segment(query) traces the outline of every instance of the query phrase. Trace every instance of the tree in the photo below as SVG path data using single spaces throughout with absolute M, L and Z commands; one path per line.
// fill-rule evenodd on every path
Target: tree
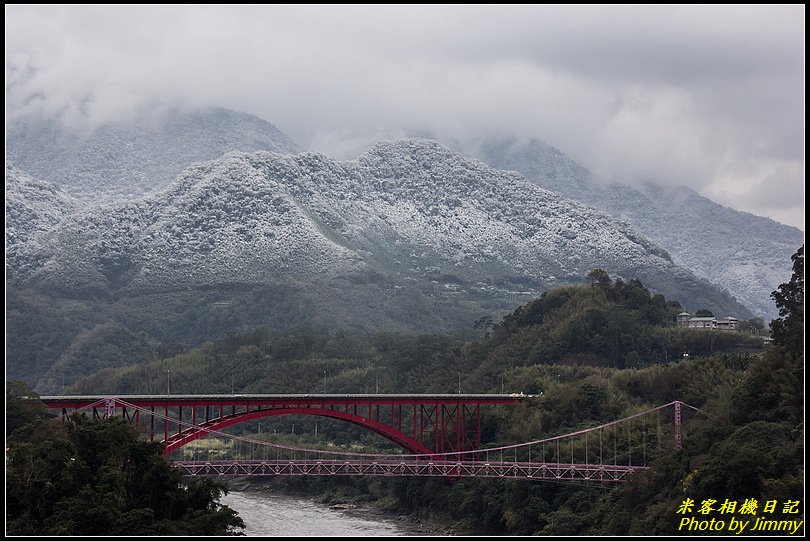
M 706 309 L 700 309 L 696 311 L 695 316 L 698 317 L 714 317 L 714 315 L 710 310 Z
M 39 399 L 39 395 L 32 390 L 25 382 L 19 381 L 9 381 L 6 385 L 6 435 L 8 436 L 17 429 L 30 423 L 36 422 L 49 416 L 47 408 Z
M 486 315 L 481 317 L 474 322 L 474 329 L 483 329 L 485 337 L 490 333 L 488 332 L 489 328 L 493 327 L 493 319 L 490 315 Z
M 600 268 L 597 268 L 588 273 L 587 278 L 591 281 L 592 285 L 598 285 L 603 288 L 608 286 L 612 283 L 608 273 L 604 270 Z
M 744 320 L 739 322 L 739 328 L 740 332 L 748 333 L 752 335 L 759 335 L 765 328 L 765 324 L 763 318 L 759 317 L 756 317 L 749 320 Z
M 245 525 L 235 511 L 218 503 L 225 487 L 210 480 L 193 481 L 183 486 L 180 474 L 162 455 L 161 444 L 144 441 L 134 427 L 119 419 L 91 420 L 75 414 L 70 421 L 41 421 L 22 435 L 20 430 L 11 438 L 6 456 L 6 500 L 7 534 L 19 535 L 220 535 L 237 533 Z
M 804 283 L 803 245 L 793 256 L 793 274 L 789 283 L 782 284 L 772 294 L 781 316 L 770 323 L 775 345 L 748 368 L 744 379 L 735 393 L 735 416 L 742 421 L 751 420 L 763 420 L 796 424 L 802 421 L 804 409 L 804 361 L 804 325 L 803 321 Z
M 775 344 L 785 348 L 790 355 L 796 358 L 804 354 L 804 323 L 803 319 L 804 305 L 804 245 L 802 245 L 792 257 L 793 265 L 793 273 L 789 282 L 781 284 L 771 295 L 779 310 L 780 318 L 772 320 L 771 325 L 773 339 Z

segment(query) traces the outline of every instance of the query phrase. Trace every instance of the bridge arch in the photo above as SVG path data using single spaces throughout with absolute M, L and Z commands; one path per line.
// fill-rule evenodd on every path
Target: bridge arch
M 284 415 L 312 415 L 342 420 L 371 431 L 394 443 L 413 454 L 423 454 L 430 455 L 435 453 L 418 440 L 378 421 L 346 412 L 323 409 L 301 407 L 299 408 L 287 408 L 256 410 L 218 418 L 187 428 L 176 434 L 169 436 L 165 443 L 164 455 L 170 453 L 193 441 L 210 433 L 237 424 L 261 418 Z

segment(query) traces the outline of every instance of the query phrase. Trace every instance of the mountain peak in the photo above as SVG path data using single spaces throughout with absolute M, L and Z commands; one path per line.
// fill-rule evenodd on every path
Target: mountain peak
M 358 157 L 356 161 L 364 165 L 377 164 L 383 162 L 414 166 L 418 168 L 430 167 L 432 161 L 439 163 L 448 160 L 464 160 L 464 157 L 454 152 L 436 140 L 421 138 L 402 138 L 404 139 L 385 140 L 374 143 L 368 150 Z
M 255 116 L 222 108 L 176 109 L 158 111 L 100 125 L 89 133 L 54 119 L 31 116 L 18 117 L 9 122 L 7 130 L 7 155 L 9 160 L 34 175 L 52 182 L 68 193 L 84 201 L 97 201 L 107 199 L 134 199 L 167 185 L 184 169 L 193 163 L 217 158 L 229 151 L 268 151 L 288 154 L 298 152 L 297 145 L 273 125 Z

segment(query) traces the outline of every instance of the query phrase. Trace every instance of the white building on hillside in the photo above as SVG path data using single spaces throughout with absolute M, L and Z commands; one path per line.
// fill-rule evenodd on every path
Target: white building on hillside
M 707 317 L 693 317 L 689 312 L 683 312 L 677 315 L 677 327 L 701 329 L 716 329 L 737 331 L 739 327 L 739 322 L 736 317 L 730 316 L 725 318 Z

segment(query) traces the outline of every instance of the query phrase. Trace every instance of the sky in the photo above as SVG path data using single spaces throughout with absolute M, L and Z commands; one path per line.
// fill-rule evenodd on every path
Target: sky
M 760 6 L 402 6 L 388 7 L 340 6 L 5 6 L 6 114 L 43 113 L 91 127 L 156 105 L 221 106 L 255 114 L 276 125 L 305 148 L 352 159 L 376 140 L 420 133 L 469 147 L 482 137 L 534 137 L 556 147 L 606 181 L 689 186 L 717 202 L 804 229 L 804 5 Z

